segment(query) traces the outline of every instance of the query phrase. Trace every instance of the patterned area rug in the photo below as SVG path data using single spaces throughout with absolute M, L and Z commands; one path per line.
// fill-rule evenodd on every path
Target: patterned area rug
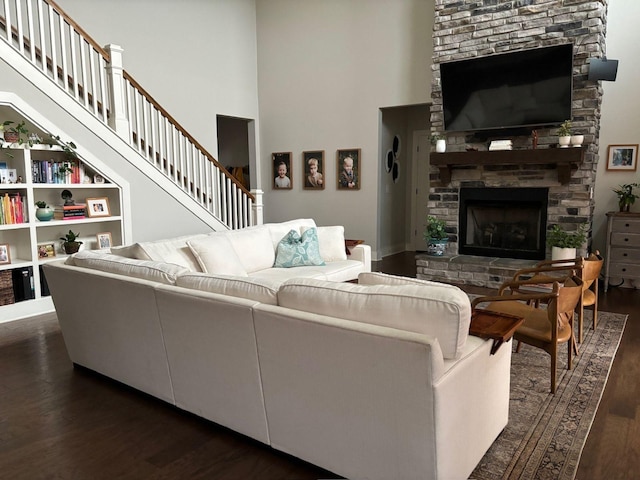
M 626 324 L 627 315 L 599 312 L 598 328 L 595 332 L 590 328 L 592 321 L 592 311 L 585 311 L 585 337 L 574 360 L 572 370 L 566 370 L 566 344 L 559 348 L 558 377 L 558 387 L 555 395 L 550 394 L 550 356 L 542 350 L 523 344 L 520 353 L 513 352 L 512 358 L 509 423 L 483 458 L 470 477 L 474 480 L 518 479 L 525 480 L 574 480 L 582 451 L 608 378 L 609 372 Z

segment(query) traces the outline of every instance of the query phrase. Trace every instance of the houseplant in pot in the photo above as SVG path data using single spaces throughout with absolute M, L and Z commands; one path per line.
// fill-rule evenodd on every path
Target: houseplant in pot
M 438 153 L 444 153 L 446 150 L 446 137 L 437 133 L 433 133 L 431 136 L 431 144 L 435 146 L 435 151 Z
M 448 235 L 445 229 L 447 224 L 444 221 L 439 219 L 434 216 L 429 215 L 427 218 L 427 224 L 423 235 L 426 243 L 427 243 L 427 253 L 430 255 L 435 255 L 440 256 L 444 254 L 448 240 Z
M 561 148 L 566 148 L 570 145 L 571 141 L 571 132 L 572 124 L 570 120 L 565 120 L 560 126 L 558 130 L 558 142 Z
M 48 206 L 46 202 L 42 201 L 36 201 L 35 204 L 37 208 L 35 214 L 35 215 L 38 220 L 43 222 L 52 220 L 54 216 L 54 210 Z
M 547 231 L 547 242 L 552 248 L 552 260 L 565 259 L 575 259 L 576 257 L 577 248 L 579 248 L 586 242 L 587 224 L 581 224 L 575 232 L 564 231 L 560 226 L 556 224 L 551 229 Z
M 636 183 L 630 184 L 624 184 L 620 185 L 617 189 L 612 190 L 617 194 L 618 198 L 619 212 L 629 212 L 630 208 L 635 202 L 639 195 L 633 193 L 633 187 L 640 187 L 640 184 Z
M 72 254 L 78 252 L 80 245 L 84 243 L 78 240 L 79 234 L 75 233 L 71 230 L 63 237 L 60 237 L 60 240 L 64 240 L 62 245 L 64 250 L 66 254 Z

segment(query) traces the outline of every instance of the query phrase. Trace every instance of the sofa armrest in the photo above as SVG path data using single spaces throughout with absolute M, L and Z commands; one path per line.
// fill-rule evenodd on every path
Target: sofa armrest
M 348 258 L 352 260 L 356 260 L 362 262 L 364 265 L 364 272 L 371 272 L 371 247 L 365 244 L 361 244 L 353 247 L 347 247 L 350 254 Z

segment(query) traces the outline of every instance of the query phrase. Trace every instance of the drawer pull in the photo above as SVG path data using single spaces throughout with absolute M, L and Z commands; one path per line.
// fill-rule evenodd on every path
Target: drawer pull
M 624 252 L 623 257 L 627 257 L 628 255 L 629 254 L 625 253 Z
M 624 241 L 627 242 L 630 240 L 627 238 L 625 238 Z
M 625 227 L 629 227 L 631 225 L 627 223 L 626 225 L 625 223 Z
M 622 272 L 626 272 L 626 268 L 622 268 Z

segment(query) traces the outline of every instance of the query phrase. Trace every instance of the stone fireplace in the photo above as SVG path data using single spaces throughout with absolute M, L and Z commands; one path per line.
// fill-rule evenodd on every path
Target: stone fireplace
M 449 244 L 446 256 L 440 259 L 423 255 L 417 255 L 418 278 L 496 287 L 518 268 L 535 263 L 535 257 L 544 256 L 539 252 L 528 258 L 507 257 L 479 250 L 467 250 L 469 215 L 461 214 L 461 198 L 465 189 L 519 189 L 523 192 L 543 188 L 546 193 L 546 217 L 539 220 L 547 229 L 556 224 L 573 231 L 582 223 L 591 223 L 593 211 L 593 187 L 595 183 L 602 90 L 600 82 L 588 80 L 588 59 L 604 55 L 607 1 L 585 0 L 550 0 L 541 5 L 529 0 L 440 0 L 435 2 L 432 101 L 430 116 L 432 133 L 443 133 L 443 116 L 439 64 L 443 62 L 522 49 L 569 43 L 574 45 L 572 120 L 574 132 L 585 135 L 584 152 L 579 161 L 547 161 L 545 153 L 556 158 L 557 130 L 547 128 L 537 130 L 537 149 L 534 148 L 531 132 L 523 134 L 499 134 L 479 141 L 472 131 L 447 134 L 447 154 L 431 153 L 431 159 L 438 155 L 457 155 L 445 168 L 432 160 L 430 174 L 429 213 L 445 220 L 449 234 Z M 490 139 L 512 139 L 513 150 L 508 152 L 487 152 Z M 513 239 L 517 237 L 517 225 L 511 227 Z M 490 236 L 489 229 L 475 235 Z M 476 161 L 476 154 L 483 154 L 482 161 Z M 538 248 L 543 237 L 536 238 Z M 461 221 L 466 223 L 462 232 Z

